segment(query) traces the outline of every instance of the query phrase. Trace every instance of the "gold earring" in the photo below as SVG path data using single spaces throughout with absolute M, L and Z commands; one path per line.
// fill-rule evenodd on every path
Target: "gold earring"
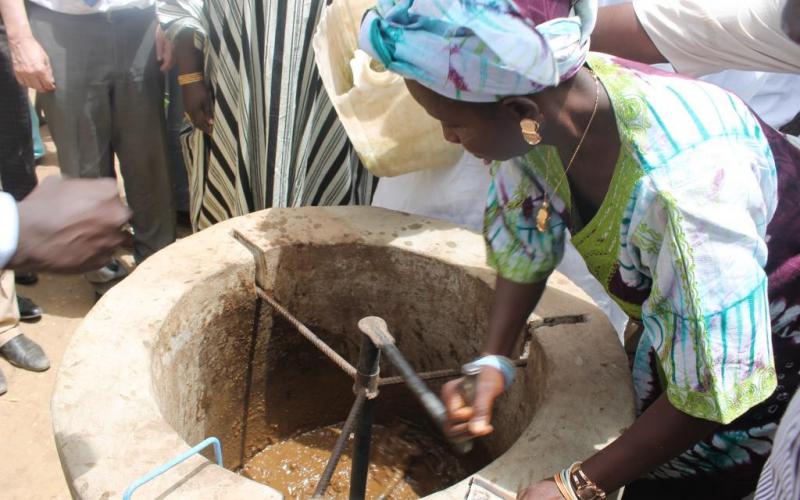
M 525 118 L 520 121 L 521 132 L 524 139 L 529 145 L 534 146 L 540 143 L 542 139 L 539 133 L 540 125 L 538 121 L 529 118 Z

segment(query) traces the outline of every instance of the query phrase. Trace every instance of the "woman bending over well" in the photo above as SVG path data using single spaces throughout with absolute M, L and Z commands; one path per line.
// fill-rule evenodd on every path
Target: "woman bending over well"
M 477 436 L 491 432 L 490 408 L 514 376 L 504 363 L 561 256 L 565 230 L 597 278 L 621 307 L 644 326 L 632 373 L 640 417 L 610 446 L 549 479 L 528 488 L 525 498 L 567 498 L 580 489 L 581 498 L 599 498 L 626 485 L 626 498 L 741 498 L 753 491 L 781 416 L 797 386 L 800 363 L 800 205 L 800 152 L 750 111 L 737 97 L 709 84 L 658 72 L 646 66 L 588 52 L 597 3 L 589 0 L 382 0 L 364 17 L 360 45 L 388 69 L 404 76 L 415 99 L 442 123 L 445 137 L 488 161 L 513 159 L 512 165 L 495 170 L 484 217 L 489 261 L 498 272 L 496 289 L 475 404 L 467 407 L 458 395 L 457 381 L 443 388 L 456 432 L 468 431 Z M 591 402 L 573 411 L 592 412 Z

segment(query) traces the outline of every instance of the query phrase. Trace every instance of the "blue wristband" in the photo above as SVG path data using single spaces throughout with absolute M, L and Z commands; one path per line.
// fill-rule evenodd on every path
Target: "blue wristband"
M 504 390 L 506 390 L 510 387 L 514 380 L 517 366 L 507 357 L 499 355 L 486 355 L 484 356 L 464 365 L 463 369 L 467 371 L 485 366 L 491 367 L 501 372 L 504 379 Z

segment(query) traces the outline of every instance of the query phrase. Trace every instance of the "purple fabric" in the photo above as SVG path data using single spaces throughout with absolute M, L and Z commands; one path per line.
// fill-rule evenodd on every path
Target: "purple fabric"
M 550 20 L 568 16 L 571 8 L 571 0 L 517 0 L 515 3 L 520 13 L 525 19 L 530 20 L 536 25 L 541 24 Z

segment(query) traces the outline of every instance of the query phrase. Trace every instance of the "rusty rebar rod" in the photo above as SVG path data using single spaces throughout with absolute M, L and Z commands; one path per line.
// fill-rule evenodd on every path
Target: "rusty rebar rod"
M 355 379 L 357 371 L 356 368 L 324 342 L 270 295 L 259 287 L 256 287 L 256 291 L 259 297 L 263 298 L 278 312 L 285 318 L 308 340 L 314 345 L 349 376 Z
M 349 376 L 354 379 L 357 371 L 355 367 L 337 353 L 294 316 L 282 305 L 266 292 L 260 288 L 256 287 L 257 295 L 267 301 L 281 316 L 286 319 L 307 339 L 317 347 Z M 455 378 L 461 376 L 461 368 L 456 369 L 445 369 L 420 373 L 416 375 L 422 380 L 433 380 L 447 378 Z M 394 377 L 381 378 L 379 382 L 379 386 L 387 386 L 405 383 L 405 380 L 400 376 L 392 376 Z M 527 367 L 528 359 L 526 358 L 515 360 L 516 367 Z
M 361 394 L 357 394 L 356 399 L 343 426 L 341 433 L 336 442 L 330 458 L 313 494 L 312 499 L 321 499 L 328 487 L 335 469 L 339 462 L 354 426 L 361 412 L 366 399 L 366 392 L 362 390 Z

